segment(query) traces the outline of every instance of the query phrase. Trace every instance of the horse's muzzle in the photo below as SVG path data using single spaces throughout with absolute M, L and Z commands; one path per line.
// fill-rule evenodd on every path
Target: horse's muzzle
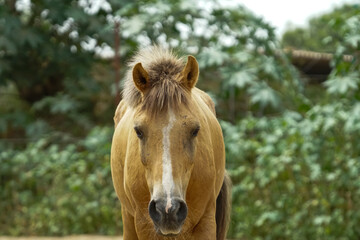
M 149 204 L 149 214 L 154 223 L 156 229 L 159 234 L 164 235 L 177 235 L 181 230 L 181 228 L 186 218 L 187 214 L 187 206 L 184 200 L 177 198 L 172 198 L 170 206 L 166 199 L 151 200 Z

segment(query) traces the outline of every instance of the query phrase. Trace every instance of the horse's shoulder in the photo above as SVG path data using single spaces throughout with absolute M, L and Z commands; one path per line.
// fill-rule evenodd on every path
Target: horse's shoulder
M 213 101 L 209 95 L 203 91 L 197 88 L 194 88 L 195 92 L 201 99 L 209 108 L 211 112 L 215 115 L 216 115 L 215 105 Z
M 124 115 L 126 111 L 128 106 L 124 100 L 121 100 L 116 109 L 115 114 L 113 118 L 114 119 L 115 129 L 117 125 L 120 121 Z

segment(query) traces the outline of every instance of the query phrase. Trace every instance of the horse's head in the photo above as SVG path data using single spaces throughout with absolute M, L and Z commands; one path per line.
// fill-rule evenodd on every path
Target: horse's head
M 145 171 L 145 175 L 151 198 L 148 207 L 149 214 L 158 233 L 169 236 L 179 234 L 187 215 L 186 193 L 198 149 L 197 145 L 201 134 L 201 122 L 195 109 L 199 108 L 193 105 L 191 90 L 195 85 L 199 74 L 198 64 L 194 57 L 189 56 L 186 66 L 182 69 L 174 69 L 165 63 L 159 65 L 159 69 L 153 69 L 148 72 L 142 67 L 141 63 L 137 63 L 133 68 L 132 76 L 134 83 L 140 94 L 141 102 L 137 108 L 134 119 L 133 131 L 129 138 L 137 138 L 138 148 L 141 164 Z

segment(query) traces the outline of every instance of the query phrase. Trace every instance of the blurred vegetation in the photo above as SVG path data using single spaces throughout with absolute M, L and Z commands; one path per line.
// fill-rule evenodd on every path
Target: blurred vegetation
M 235 126 L 223 121 L 222 126 L 225 133 L 228 164 L 233 182 L 233 204 L 232 227 L 229 235 L 239 238 L 276 239 L 358 239 L 360 235 L 358 224 L 360 220 L 360 214 L 357 204 L 360 200 L 360 149 L 357 143 L 360 128 L 360 102 L 353 106 L 341 101 L 321 106 L 317 105 L 303 115 L 296 112 L 288 111 L 275 118 L 266 117 L 258 118 L 249 117 L 239 121 Z
M 85 233 L 118 234 L 121 230 L 120 206 L 111 183 L 109 160 L 112 129 L 112 117 L 115 107 L 115 71 L 125 72 L 126 68 L 115 69 L 111 61 L 99 57 L 114 44 L 114 23 L 120 24 L 120 66 L 124 66 L 129 57 L 140 47 L 154 43 L 175 48 L 179 54 L 194 54 L 202 67 L 198 87 L 209 92 L 216 102 L 224 133 L 227 156 L 227 165 L 234 184 L 232 218 L 229 237 L 243 239 L 359 239 L 360 211 L 356 204 L 360 201 L 360 149 L 357 143 L 360 127 L 359 77 L 360 29 L 359 5 L 344 6 L 318 18 L 308 26 L 321 28 L 318 35 L 307 38 L 307 34 L 300 33 L 304 40 L 297 42 L 296 34 L 285 33 L 282 42 L 286 46 L 334 53 L 332 73 L 319 90 L 323 98 L 307 98 L 308 92 L 275 36 L 274 28 L 241 6 L 227 7 L 215 1 L 197 2 L 182 0 L 106 1 L 102 8 L 91 1 L 33 1 L 30 9 L 22 8 L 17 0 L 0 0 L 0 213 L 0 235 L 61 235 Z M 352 61 L 344 61 L 343 54 L 352 54 Z M 302 29 L 314 34 L 317 30 Z
M 282 36 L 282 43 L 285 47 L 313 51 L 333 53 L 335 52 L 339 44 L 341 45 L 344 41 L 357 41 L 344 34 L 344 23 L 350 24 L 351 18 L 360 14 L 360 8 L 358 4 L 345 4 L 319 16 L 316 16 L 310 19 L 306 27 L 297 27 L 288 29 Z M 352 54 L 352 52 L 347 52 L 347 54 Z
M 28 144 L 26 148 L 22 150 L 9 149 L 1 151 L 0 156 L 1 165 L 0 170 L 1 181 L 0 202 L 1 215 L 0 220 L 0 235 L 64 235 L 89 233 L 106 234 L 119 234 L 122 228 L 120 204 L 112 187 L 111 175 L 109 163 L 111 138 L 112 131 L 111 127 L 95 127 L 86 137 L 77 143 L 60 146 L 47 138 L 43 138 Z

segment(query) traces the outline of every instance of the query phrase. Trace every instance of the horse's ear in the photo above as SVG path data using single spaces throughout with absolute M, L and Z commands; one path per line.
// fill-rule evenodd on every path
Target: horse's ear
M 136 87 L 143 93 L 148 89 L 150 85 L 149 78 L 148 74 L 144 68 L 143 68 L 141 63 L 138 63 L 134 66 L 132 74 L 133 76 L 133 80 L 134 82 Z
M 199 68 L 197 60 L 192 56 L 188 56 L 188 60 L 186 65 L 182 73 L 182 82 L 184 86 L 190 90 L 196 85 L 198 79 L 199 73 Z

